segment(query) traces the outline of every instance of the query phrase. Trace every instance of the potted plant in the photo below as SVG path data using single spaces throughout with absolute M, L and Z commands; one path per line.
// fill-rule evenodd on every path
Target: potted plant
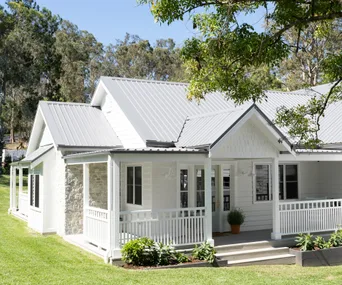
M 240 232 L 240 226 L 244 223 L 245 217 L 245 215 L 241 209 L 233 209 L 228 213 L 227 220 L 231 227 L 231 233 L 234 234 L 239 234 Z

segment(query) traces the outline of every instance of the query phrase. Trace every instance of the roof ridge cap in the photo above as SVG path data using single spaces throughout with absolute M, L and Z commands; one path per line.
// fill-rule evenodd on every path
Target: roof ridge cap
M 158 84 L 175 85 L 180 85 L 187 86 L 190 84 L 185 82 L 167 81 L 147 79 L 141 79 L 131 78 L 119 77 L 101 76 L 101 78 L 106 78 L 117 81 L 122 81 L 139 82 L 149 83 Z
M 93 106 L 89 103 L 73 102 L 67 102 L 51 101 L 47 101 L 41 100 L 40 99 L 39 104 L 47 104 L 64 105 L 80 105 L 85 106 L 94 107 L 96 106 Z
M 269 95 L 273 95 L 269 93 L 273 93 L 286 95 L 303 96 L 313 97 L 317 95 L 313 94 L 308 94 L 307 91 L 303 90 L 301 91 L 297 90 L 291 91 L 287 91 L 271 90 L 266 90 L 264 91 L 266 96 Z M 312 92 L 314 92 L 313 90 Z

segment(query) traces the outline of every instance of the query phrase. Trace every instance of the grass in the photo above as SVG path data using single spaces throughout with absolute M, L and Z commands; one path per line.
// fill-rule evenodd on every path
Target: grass
M 127 270 L 104 264 L 103 260 L 85 252 L 67 243 L 57 235 L 43 236 L 36 233 L 28 228 L 25 223 L 7 214 L 9 199 L 8 176 L 0 177 L 0 284 L 125 284 L 248 284 L 342 284 L 342 266 L 313 268 L 302 268 L 294 265 L 288 266 L 259 266 L 224 268 L 180 269 L 135 271 Z

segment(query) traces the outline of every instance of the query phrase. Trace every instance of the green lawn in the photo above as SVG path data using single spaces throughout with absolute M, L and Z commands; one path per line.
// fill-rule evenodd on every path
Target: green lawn
M 59 237 L 55 235 L 47 236 L 42 236 L 27 228 L 25 223 L 7 214 L 9 202 L 9 191 L 8 186 L 9 178 L 5 176 L 0 179 L 0 284 L 164 284 L 284 284 L 342 284 L 342 266 L 321 268 L 303 268 L 296 266 L 265 266 L 230 268 L 218 268 L 132 271 L 104 264 L 103 260 L 85 252 L 65 242 Z

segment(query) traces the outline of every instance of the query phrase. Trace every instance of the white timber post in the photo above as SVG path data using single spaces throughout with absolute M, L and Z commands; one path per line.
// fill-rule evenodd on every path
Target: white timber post
M 273 159 L 272 164 L 272 176 L 273 204 L 273 231 L 271 235 L 272 239 L 278 240 L 281 239 L 280 225 L 280 221 L 279 200 L 279 162 L 278 157 L 277 157 Z
M 13 166 L 10 166 L 10 200 L 9 213 L 11 213 L 13 209 Z
M 112 243 L 113 241 L 112 237 L 113 233 L 113 224 L 112 219 L 114 218 L 112 214 L 113 210 L 113 163 L 111 155 L 108 155 L 107 168 L 107 200 L 108 220 L 108 242 L 107 251 L 105 257 L 105 263 L 109 263 L 111 255 L 112 255 L 112 250 L 114 246 Z
M 85 236 L 87 235 L 87 231 L 88 231 L 87 227 L 86 212 L 86 208 L 88 207 L 89 203 L 89 164 L 83 164 L 83 205 L 83 232 Z
M 19 170 L 19 193 L 22 193 L 23 189 L 23 169 L 20 165 Z
M 114 155 L 110 156 L 111 160 L 111 170 L 112 182 L 111 193 L 112 191 L 111 198 L 111 208 L 109 213 L 110 215 L 111 226 L 110 227 L 110 232 L 111 258 L 121 258 L 120 239 L 120 182 L 120 160 L 116 160 Z
M 206 239 L 213 247 L 214 245 L 214 241 L 212 237 L 212 199 L 211 178 L 211 172 L 212 170 L 211 161 L 210 157 L 206 159 L 205 164 L 205 221 L 205 227 Z
M 16 180 L 17 176 L 17 167 L 14 167 L 13 170 L 13 181 L 12 179 L 13 186 L 13 190 L 12 194 L 13 194 L 12 200 L 13 204 L 12 207 L 15 212 L 17 208 L 17 178 Z

